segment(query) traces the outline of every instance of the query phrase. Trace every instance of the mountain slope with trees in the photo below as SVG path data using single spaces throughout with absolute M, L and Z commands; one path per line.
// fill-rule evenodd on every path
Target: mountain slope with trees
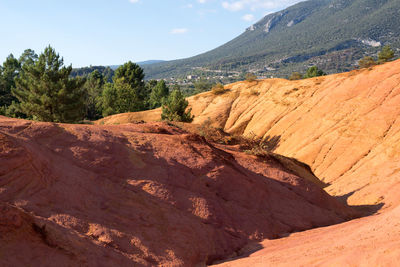
M 384 45 L 389 44 L 397 51 L 400 47 L 400 27 L 398 21 L 400 13 L 400 2 L 395 0 L 310 0 L 297 4 L 279 12 L 268 15 L 250 27 L 241 35 L 229 42 L 213 50 L 191 58 L 152 64 L 144 66 L 145 71 L 148 78 L 167 78 L 172 76 L 176 77 L 198 72 L 196 68 L 204 68 L 212 70 L 253 72 L 262 75 L 287 77 L 294 71 L 303 72 L 308 66 L 317 65 L 329 73 L 343 72 L 354 68 L 358 60 L 367 55 L 374 55 Z

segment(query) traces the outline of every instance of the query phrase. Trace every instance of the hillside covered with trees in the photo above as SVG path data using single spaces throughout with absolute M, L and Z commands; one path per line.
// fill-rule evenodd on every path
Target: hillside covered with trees
M 187 77 L 185 75 L 197 75 L 217 73 L 228 76 L 230 72 L 252 72 L 259 76 L 289 77 L 292 72 L 302 72 L 305 68 L 315 65 L 329 73 L 335 73 L 348 71 L 354 68 L 359 60 L 365 56 L 373 56 L 385 45 L 389 45 L 396 50 L 400 49 L 400 33 L 399 20 L 400 0 L 309 0 L 297 4 L 279 12 L 268 15 L 250 27 L 241 35 L 229 42 L 213 50 L 200 55 L 185 59 L 159 63 L 144 66 L 145 71 L 149 78 Z

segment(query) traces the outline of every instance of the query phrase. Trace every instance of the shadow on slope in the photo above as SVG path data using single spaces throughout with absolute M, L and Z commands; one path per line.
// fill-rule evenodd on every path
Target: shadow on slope
M 202 262 L 208 264 L 236 253 L 250 241 L 276 238 L 283 234 L 341 222 L 354 216 L 353 212 L 336 201 L 313 184 L 281 168 L 274 158 L 267 158 L 263 163 L 240 152 L 228 152 L 210 145 L 204 138 L 161 123 L 99 127 L 93 126 L 61 125 L 46 123 L 30 123 L 28 127 L 0 127 L 5 132 L 14 140 L 17 147 L 23 147 L 31 160 L 30 164 L 2 174 L 3 181 L 9 181 L 15 188 L 9 188 L 10 184 L 3 184 L 4 188 L 13 189 L 0 191 L 0 200 L 12 203 L 17 202 L 25 210 L 92 240 L 97 246 L 110 248 L 109 253 L 123 255 L 138 265 L 173 263 L 177 265 L 192 265 Z M 38 175 L 52 178 L 37 191 L 29 188 L 36 176 L 31 175 L 34 170 Z M 51 232 L 45 223 L 38 226 Z M 19 182 L 14 182 L 17 173 Z M 68 242 L 59 246 L 68 247 Z

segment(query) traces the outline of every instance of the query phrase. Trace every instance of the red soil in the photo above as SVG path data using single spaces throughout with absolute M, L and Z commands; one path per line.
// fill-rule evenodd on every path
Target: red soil
M 354 216 L 354 212 L 326 193 L 314 183 L 296 175 L 271 156 L 263 159 L 209 144 L 201 137 L 163 123 L 131 124 L 116 126 L 97 126 L 42 123 L 0 117 L 0 265 L 5 266 L 126 266 L 139 265 L 188 266 L 209 263 L 235 255 L 242 248 L 251 242 L 280 237 L 289 233 L 342 222 Z

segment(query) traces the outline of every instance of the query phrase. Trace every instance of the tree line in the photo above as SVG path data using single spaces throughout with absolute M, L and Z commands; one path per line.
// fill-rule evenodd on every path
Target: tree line
M 27 49 L 18 59 L 10 54 L 0 68 L 0 115 L 42 121 L 76 123 L 86 120 L 96 120 L 103 117 L 119 113 L 139 111 L 162 107 L 162 119 L 178 121 L 192 121 L 190 110 L 186 111 L 188 104 L 180 90 L 179 86 L 175 86 L 171 91 L 163 80 L 157 81 L 153 80 L 146 82 L 144 80 L 145 74 L 140 66 L 132 62 L 128 62 L 116 69 L 112 77 L 103 74 L 100 70 L 95 70 L 85 77 L 72 75 L 72 66 L 65 66 L 63 58 L 49 45 L 39 56 L 32 49 Z

